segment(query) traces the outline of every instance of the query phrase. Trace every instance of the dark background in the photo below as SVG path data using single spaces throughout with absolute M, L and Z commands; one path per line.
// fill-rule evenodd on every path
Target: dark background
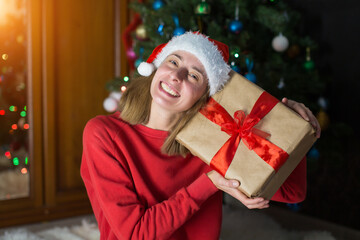
M 302 21 L 303 32 L 309 35 L 319 44 L 319 48 L 315 55 L 315 59 L 319 69 L 324 74 L 330 74 L 332 78 L 331 84 L 327 87 L 330 100 L 330 104 L 329 109 L 332 119 L 345 122 L 351 125 L 355 131 L 354 134 L 360 134 L 360 128 L 356 118 L 360 111 L 360 94 L 358 94 L 360 87 L 360 68 L 359 64 L 360 52 L 360 1 L 356 0 L 344 0 L 340 1 L 330 0 L 289 0 L 290 5 L 299 11 L 302 15 L 303 23 Z
M 328 100 L 328 112 L 331 122 L 330 129 L 334 123 L 342 123 L 348 126 L 350 130 L 346 136 L 340 135 L 334 137 L 338 139 L 342 146 L 339 148 L 344 159 L 337 170 L 326 169 L 326 164 L 317 172 L 318 176 L 311 176 L 308 182 L 308 195 L 306 200 L 301 204 L 299 212 L 360 230 L 360 206 L 359 202 L 360 196 L 359 184 L 360 158 L 360 142 L 358 137 L 360 133 L 359 119 L 360 107 L 360 60 L 360 0 L 344 0 L 340 1 L 330 0 L 289 0 L 288 2 L 293 8 L 301 13 L 302 17 L 301 30 L 302 34 L 309 36 L 318 43 L 318 49 L 311 54 L 321 75 L 329 77 L 325 96 Z M 329 130 L 325 130 L 322 134 L 328 134 Z

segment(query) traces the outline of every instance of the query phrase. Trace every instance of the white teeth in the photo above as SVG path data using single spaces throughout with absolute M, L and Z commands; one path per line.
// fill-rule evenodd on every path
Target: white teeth
M 173 96 L 178 97 L 179 95 L 174 91 L 166 84 L 162 82 L 161 81 L 161 86 L 163 90 L 164 90 L 168 93 Z

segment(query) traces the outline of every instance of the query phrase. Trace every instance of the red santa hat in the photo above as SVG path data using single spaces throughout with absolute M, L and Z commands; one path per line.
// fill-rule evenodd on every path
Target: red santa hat
M 176 51 L 182 50 L 191 53 L 197 57 L 203 65 L 207 74 L 210 91 L 210 96 L 214 94 L 223 87 L 229 78 L 230 67 L 227 63 L 229 58 L 229 51 L 227 45 L 218 41 L 212 39 L 204 35 L 197 32 L 187 32 L 181 35 L 173 37 L 168 43 L 161 44 L 155 48 L 149 57 L 146 62 L 142 62 L 137 69 L 140 75 L 145 76 L 150 76 L 154 70 L 158 68 L 163 61 L 171 54 Z

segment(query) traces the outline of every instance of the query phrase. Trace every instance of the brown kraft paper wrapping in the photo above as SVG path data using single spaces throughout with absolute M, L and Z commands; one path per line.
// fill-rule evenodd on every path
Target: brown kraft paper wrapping
M 280 102 L 254 127 L 272 135 L 266 139 L 288 153 L 289 157 L 277 172 L 254 152 L 248 149 L 241 140 L 234 157 L 225 175 L 226 179 L 237 179 L 241 184 L 239 189 L 249 197 L 262 197 L 270 199 L 303 158 L 316 140 L 315 132 L 311 125 L 296 113 Z M 175 139 L 190 150 L 192 154 L 197 156 L 209 165 L 213 157 L 222 146 L 231 137 L 221 130 L 220 126 L 212 122 L 198 112 L 180 132 Z M 264 90 L 235 72 L 231 72 L 231 78 L 222 91 L 218 92 L 212 98 L 222 105 L 231 116 L 238 110 L 243 110 L 245 114 L 249 114 L 253 106 Z

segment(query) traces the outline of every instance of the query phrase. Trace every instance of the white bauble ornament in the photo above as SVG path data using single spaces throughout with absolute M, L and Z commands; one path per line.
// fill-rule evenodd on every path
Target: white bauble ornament
M 110 97 L 111 97 L 119 101 L 122 95 L 122 93 L 121 92 L 117 92 L 113 91 L 115 92 L 111 92 L 109 96 Z
M 118 103 L 116 99 L 109 97 L 104 100 L 103 105 L 104 109 L 108 112 L 115 112 L 118 106 Z
M 272 47 L 273 47 L 275 51 L 279 52 L 283 52 L 284 51 L 288 48 L 289 44 L 289 42 L 287 38 L 280 33 L 279 35 L 275 37 L 272 41 Z
M 119 101 L 121 97 L 122 93 L 120 92 L 114 91 L 109 94 L 109 97 L 108 97 L 104 100 L 103 105 L 104 109 L 108 112 L 115 112 L 117 110 Z

